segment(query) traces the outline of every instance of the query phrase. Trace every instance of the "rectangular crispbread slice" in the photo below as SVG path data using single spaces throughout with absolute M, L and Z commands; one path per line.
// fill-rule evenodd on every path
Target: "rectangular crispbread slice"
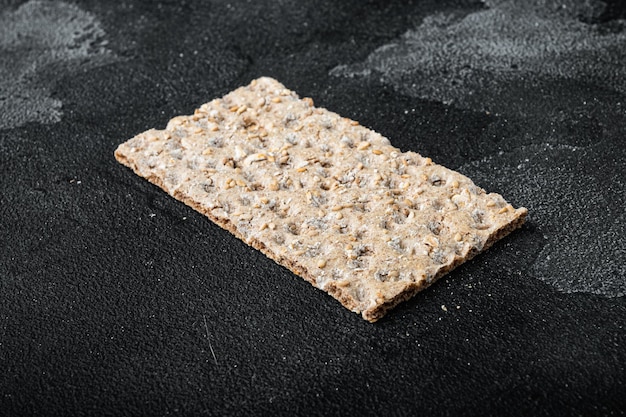
M 402 153 L 380 134 L 325 109 L 315 107 L 309 98 L 302 99 L 272 78 L 260 78 L 220 98 L 203 105 L 192 115 L 173 118 L 164 130 L 149 130 L 120 145 L 115 154 L 118 161 L 198 211 L 245 242 L 337 299 L 346 307 L 373 322 L 384 316 L 389 309 L 405 300 L 523 224 L 527 209 L 515 209 L 498 194 L 488 194 L 466 177 L 413 152 Z

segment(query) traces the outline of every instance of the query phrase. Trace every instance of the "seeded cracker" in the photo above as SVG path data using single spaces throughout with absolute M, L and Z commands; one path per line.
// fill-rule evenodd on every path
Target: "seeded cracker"
M 192 116 L 182 116 L 172 119 L 165 130 L 149 130 L 120 145 L 115 154 L 118 161 L 206 216 L 264 254 L 339 300 L 346 307 L 374 323 L 391 308 L 429 285 L 446 273 L 485 249 L 523 224 L 527 209 L 515 209 L 498 194 L 487 194 L 467 177 L 436 164 L 414 152 L 403 153 L 389 143 L 388 139 L 371 130 L 327 110 L 315 107 L 309 98 L 302 99 L 272 78 L 260 78 L 237 90 L 201 106 Z

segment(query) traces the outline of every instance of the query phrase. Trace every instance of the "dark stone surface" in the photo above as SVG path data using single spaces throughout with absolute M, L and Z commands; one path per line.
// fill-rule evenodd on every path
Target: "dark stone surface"
M 626 12 L 620 1 L 403 1 L 166 2 L 30 1 L 0 0 L 0 378 L 0 415 L 478 415 L 624 415 L 626 408 L 626 313 L 625 238 Z M 529 224 L 372 325 L 117 163 L 112 156 L 117 145 L 140 132 L 158 126 L 261 75 L 271 76 L 318 104 L 377 130 L 403 150 L 413 150 L 471 176 L 480 185 L 530 210 Z

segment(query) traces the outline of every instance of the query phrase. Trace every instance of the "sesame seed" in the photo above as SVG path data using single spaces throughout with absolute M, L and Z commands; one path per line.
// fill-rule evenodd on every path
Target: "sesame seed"
M 498 214 L 502 214 L 508 212 L 508 207 L 504 206 L 506 207 L 501 208 L 498 212 Z
M 307 171 L 307 168 L 305 167 L 299 167 L 301 168 L 297 168 L 297 172 L 301 172 L 299 173 Z
M 318 268 L 320 268 L 320 269 L 325 267 L 327 263 L 326 260 L 322 260 L 324 259 L 320 260 L 317 263 Z
M 460 233 L 456 233 L 454 236 L 454 240 L 458 242 L 460 242 L 462 239 L 462 235 Z
M 360 150 L 364 150 L 368 149 L 371 145 L 371 143 L 366 141 L 362 141 L 357 145 L 357 149 Z
M 236 112 L 239 108 L 239 106 L 235 105 L 233 107 L 232 105 L 229 109 L 230 112 Z
M 237 114 L 241 114 L 247 110 L 247 106 L 243 105 L 239 107 L 236 112 Z
M 492 200 L 491 200 L 487 202 L 486 206 L 488 207 L 492 207 L 496 206 L 496 203 Z
M 454 188 L 458 188 L 460 184 L 459 183 L 459 182 L 455 180 L 455 181 L 452 182 L 452 187 Z
M 278 97 L 274 97 L 270 100 L 274 103 L 280 103 L 282 101 L 281 97 L 277 96 Z

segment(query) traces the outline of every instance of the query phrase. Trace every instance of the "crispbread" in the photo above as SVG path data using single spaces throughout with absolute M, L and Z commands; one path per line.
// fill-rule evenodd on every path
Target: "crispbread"
M 118 161 L 206 216 L 264 254 L 339 300 L 346 307 L 373 322 L 384 316 L 389 309 L 405 300 L 523 224 L 527 209 L 515 209 L 498 194 L 488 194 L 466 177 L 413 152 L 402 153 L 380 134 L 327 110 L 315 107 L 309 98 L 301 99 L 274 79 L 263 77 L 226 95 L 201 106 L 193 115 L 176 117 L 169 122 L 165 130 L 149 130 L 120 145 L 114 154 Z

